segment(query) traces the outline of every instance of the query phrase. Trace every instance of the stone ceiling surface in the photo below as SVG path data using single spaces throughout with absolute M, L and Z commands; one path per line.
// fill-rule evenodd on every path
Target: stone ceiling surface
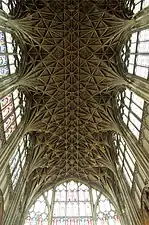
M 118 53 L 117 46 L 119 39 L 118 31 L 123 15 L 121 9 L 121 4 L 119 1 L 79 0 L 51 0 L 44 3 L 39 1 L 32 9 L 27 8 L 28 12 L 26 17 L 32 26 L 30 32 L 34 39 L 34 44 L 28 46 L 28 61 L 27 68 L 33 68 L 29 75 L 34 87 L 27 88 L 32 97 L 31 117 L 28 130 L 33 131 L 35 141 L 34 152 L 32 156 L 32 167 L 30 174 L 34 173 L 34 179 L 39 179 L 40 175 L 46 180 L 51 179 L 55 180 L 61 178 L 74 177 L 89 180 L 96 181 L 106 174 L 107 169 L 112 163 L 112 157 L 110 140 L 112 131 L 117 131 L 112 100 L 116 89 L 113 81 L 116 77 L 117 65 L 116 57 Z

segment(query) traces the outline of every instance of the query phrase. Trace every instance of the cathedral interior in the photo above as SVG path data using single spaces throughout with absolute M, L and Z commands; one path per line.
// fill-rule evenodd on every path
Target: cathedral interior
M 149 225 L 149 0 L 0 0 L 0 225 Z

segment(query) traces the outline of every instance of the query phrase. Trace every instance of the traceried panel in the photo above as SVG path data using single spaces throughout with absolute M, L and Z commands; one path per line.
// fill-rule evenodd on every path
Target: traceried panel
M 14 189 L 16 185 L 19 178 L 20 174 L 23 169 L 25 163 L 27 152 L 27 150 L 29 146 L 29 135 L 25 135 L 20 141 L 16 149 L 9 162 L 10 170 L 11 174 L 12 186 Z
M 3 78 L 9 75 L 12 76 L 12 74 L 16 74 L 18 73 L 20 62 L 21 64 L 22 54 L 20 48 L 17 42 L 14 38 L 12 34 L 7 32 L 0 31 L 0 78 Z
M 7 141 L 7 140 L 14 131 L 21 121 L 21 119 L 24 113 L 26 104 L 26 98 L 24 94 L 20 91 L 17 89 L 0 99 L 0 103 L 1 121 L 1 130 L 3 130 L 5 141 Z
M 126 88 L 125 90 L 118 94 L 117 102 L 120 113 L 120 116 L 121 118 L 137 139 L 139 139 L 142 122 L 143 111 L 144 107 L 144 100 L 140 97 L 128 89 Z
M 118 135 L 117 136 L 115 142 L 116 147 L 117 151 L 119 165 L 122 171 L 123 172 L 128 183 L 130 188 L 132 188 L 132 185 L 134 181 L 134 175 L 136 163 L 136 161 L 133 155 L 131 150 L 130 149 L 127 145 L 123 138 Z
M 126 71 L 131 74 L 141 77 L 145 79 L 148 79 L 149 71 L 149 29 L 146 29 L 141 31 L 133 33 L 131 35 L 127 41 L 123 46 L 121 53 L 121 59 L 124 66 L 125 71 Z
M 44 225 L 48 225 L 48 214 L 50 214 L 51 203 L 51 199 L 50 198 L 48 202 L 49 206 L 46 205 L 46 202 L 43 196 L 43 194 L 35 203 L 31 208 L 29 211 L 29 213 L 25 222 L 25 225 L 35 225 L 39 224 Z
M 44 193 L 33 205 L 30 209 L 24 225 L 38 225 L 36 224 L 44 225 L 48 225 L 51 221 L 53 225 L 90 225 L 94 224 L 101 225 L 120 225 L 120 220 L 114 208 L 107 198 L 99 192 L 95 190 L 90 188 L 85 185 L 78 182 L 71 181 L 59 185 L 51 190 Z M 93 201 L 90 200 L 93 199 Z M 94 213 L 94 218 L 93 216 Z

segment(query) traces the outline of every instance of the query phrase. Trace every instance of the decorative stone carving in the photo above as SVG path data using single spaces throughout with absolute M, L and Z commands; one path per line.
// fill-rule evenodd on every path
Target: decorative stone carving
M 91 9 L 93 5 L 93 3 L 89 1 L 84 0 L 86 1 L 81 2 L 80 7 L 80 11 L 84 13 L 87 13 L 90 9 L 91 11 Z
M 79 5 L 78 6 L 78 1 L 76 0 L 77 1 L 71 0 L 69 0 L 66 5 L 66 9 L 70 11 L 71 12 L 72 12 L 76 11 Z
M 51 0 L 49 4 L 50 4 L 50 6 L 53 10 L 53 11 L 57 13 L 62 12 L 64 8 L 63 9 L 63 5 L 60 1 L 56 0 Z

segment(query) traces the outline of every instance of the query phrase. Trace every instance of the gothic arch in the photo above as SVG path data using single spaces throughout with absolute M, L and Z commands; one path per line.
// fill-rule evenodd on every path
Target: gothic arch
M 54 193 L 53 197 L 51 197 L 50 201 L 53 200 L 53 203 L 52 202 L 50 203 L 49 201 L 50 207 L 55 207 L 52 209 L 51 209 L 53 213 L 52 214 L 54 215 L 51 215 L 48 217 L 49 219 L 54 221 L 55 220 L 55 216 L 59 216 L 54 213 L 57 213 L 52 210 L 56 207 L 51 205 L 51 204 L 57 204 L 57 201 L 55 198 L 55 195 L 57 192 L 57 189 L 58 191 L 59 193 L 59 189 L 56 188 L 58 188 L 63 186 L 64 187 L 70 184 L 78 187 L 82 185 L 83 185 L 84 189 L 86 186 L 88 194 L 90 195 L 89 200 L 90 198 L 90 204 L 93 204 L 94 199 L 91 198 L 93 198 L 92 194 L 92 190 L 90 186 L 89 185 L 85 185 L 83 181 L 83 183 L 76 180 L 74 181 L 71 180 L 73 179 L 69 179 L 69 180 L 58 183 L 55 187 L 55 184 L 52 190 L 48 188 L 47 191 L 43 190 L 41 195 L 40 194 L 32 204 L 31 208 L 35 208 L 33 206 L 41 197 L 43 194 L 45 199 L 45 193 L 50 191 L 51 195 L 54 191 Z M 90 215 L 88 219 L 91 220 L 90 222 L 92 223 L 92 219 L 93 220 L 96 215 L 95 211 L 93 216 L 93 213 L 91 218 Z M 74 204 L 78 204 L 79 203 L 75 203 L 76 202 L 80 201 L 76 199 L 72 200 L 71 199 L 71 194 L 69 197 L 70 199 L 67 201 L 74 201 L 74 202 Z M 98 194 L 99 194 L 98 200 L 100 200 L 101 195 L 103 195 L 103 193 L 99 190 Z M 76 190 L 76 192 L 74 194 L 74 198 L 78 198 L 77 196 L 77 192 L 80 190 Z M 79 198 L 83 199 L 83 192 L 80 193 L 82 193 L 80 197 Z M 75 188 L 72 188 L 72 195 L 75 190 Z M 69 189 L 67 189 L 67 197 L 68 195 L 68 193 Z M 66 215 L 66 219 L 69 219 L 69 215 L 68 218 Z M 112 218 L 112 214 L 115 215 L 112 213 L 110 217 L 111 218 Z M 65 199 L 65 197 L 63 196 L 64 197 L 63 202 Z M 73 217 L 74 216 L 72 214 L 71 217 Z M 78 216 L 78 221 L 79 219 L 79 214 Z M 73 218 L 72 219 L 72 224 L 73 222 Z M 52 199 L 54 196 L 54 199 L 52 200 Z M 95 204 L 99 204 L 98 203 L 94 203 Z M 72 213 L 74 212 L 70 212 L 68 213 Z M 64 215 L 63 213 L 63 217 L 65 217 Z M 77 217 L 77 213 L 75 216 Z M 31 210 L 30 208 L 29 213 Z M 102 198 L 105 199 L 105 197 Z M 60 200 L 58 200 L 58 201 L 62 201 Z M 33 217 L 36 218 L 36 216 Z M 117 224 L 119 224 L 118 221 Z M 82 200 L 85 201 L 87 200 Z M 97 192 L 96 190 L 95 192 Z M 81 206 L 83 207 L 83 205 Z M 82 209 L 83 212 L 83 208 Z M 61 194 L 61 191 L 60 192 Z M 47 203 L 47 200 L 46 201 Z M 40 212 L 40 209 L 39 210 Z M 101 213 L 102 215 L 102 212 Z M 115 221 L 116 223 L 116 220 Z

